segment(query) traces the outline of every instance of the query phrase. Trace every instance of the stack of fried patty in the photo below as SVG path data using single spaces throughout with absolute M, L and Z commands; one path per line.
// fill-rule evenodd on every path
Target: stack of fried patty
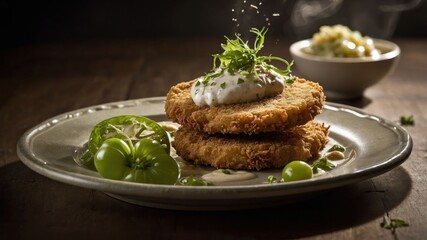
M 218 168 L 253 170 L 284 167 L 288 162 L 295 160 L 307 161 L 317 156 L 325 146 L 328 141 L 328 127 L 312 119 L 322 111 L 325 98 L 322 87 L 318 84 L 298 77 L 293 84 L 286 86 L 283 92 L 275 97 L 267 98 L 254 102 L 215 106 L 198 106 L 193 102 L 190 92 L 191 86 L 194 81 L 180 83 L 172 87 L 167 95 L 165 107 L 167 117 L 182 126 L 177 130 L 173 144 L 178 155 L 185 160 L 201 165 L 208 165 Z

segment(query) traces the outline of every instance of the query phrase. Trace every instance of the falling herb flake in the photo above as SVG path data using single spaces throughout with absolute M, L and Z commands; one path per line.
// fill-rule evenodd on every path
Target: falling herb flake
M 238 78 L 237 84 L 241 84 L 245 82 L 245 80 L 241 78 Z
M 231 171 L 228 169 L 222 169 L 222 173 L 229 175 L 231 174 Z
M 220 84 L 220 87 L 223 89 L 227 88 L 226 87 L 226 83 L 224 82 Z

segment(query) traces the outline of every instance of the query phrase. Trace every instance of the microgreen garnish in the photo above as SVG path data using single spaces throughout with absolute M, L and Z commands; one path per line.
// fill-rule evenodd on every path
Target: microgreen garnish
M 234 34 L 237 38 L 233 40 L 225 36 L 226 43 L 221 45 L 224 51 L 222 54 L 213 54 L 213 71 L 205 75 L 203 82 L 207 82 L 221 74 L 226 70 L 231 74 L 240 73 L 246 77 L 252 74 L 258 79 L 257 68 L 264 68 L 267 70 L 272 70 L 283 76 L 289 76 L 291 72 L 291 67 L 293 62 L 290 63 L 283 58 L 277 57 L 271 55 L 267 56 L 259 56 L 257 55 L 264 45 L 265 36 L 268 30 L 264 28 L 260 29 L 253 28 L 249 31 L 255 34 L 256 38 L 252 48 L 238 34 Z M 284 64 L 286 68 L 281 69 L 267 63 L 272 61 L 278 61 Z M 218 73 L 217 64 L 219 60 L 219 67 L 220 71 Z
M 248 71 L 243 70 L 239 72 L 241 73 L 239 74 L 242 74 L 245 78 L 249 78 L 250 74 Z
M 276 183 L 277 181 L 276 177 L 275 177 L 271 175 L 269 176 L 268 176 L 267 180 L 269 184 Z
M 335 144 L 336 145 L 334 145 L 327 151 L 330 152 L 335 151 L 344 152 L 345 150 L 345 148 L 343 146 Z
M 335 166 L 335 164 L 334 164 L 326 158 L 324 157 L 321 158 L 313 162 L 312 166 L 312 170 L 314 174 L 318 173 L 318 169 L 321 169 L 325 171 L 329 171 L 333 169 Z
M 245 80 L 240 78 L 239 78 L 237 82 L 237 84 L 241 84 L 245 82 Z
M 400 219 L 393 219 L 389 218 L 388 214 L 385 214 L 383 217 L 383 221 L 380 225 L 382 228 L 391 230 L 393 234 L 394 232 L 395 234 L 396 228 L 401 227 L 408 227 L 409 225 L 410 224 L 405 221 Z
M 223 71 L 218 72 L 214 71 L 216 72 L 212 72 L 205 75 L 203 80 L 203 84 L 206 86 L 210 80 L 218 77 L 222 75 L 223 73 Z
M 168 132 L 171 138 L 172 136 L 172 138 L 175 137 L 176 132 L 175 131 L 171 131 L 169 132 Z
M 296 77 L 294 76 L 289 76 L 285 81 L 286 85 L 292 85 L 296 79 Z
M 196 87 L 200 85 L 202 83 L 199 81 L 197 81 L 195 87 L 196 85 Z
M 414 125 L 414 119 L 412 115 L 410 116 L 402 116 L 400 117 L 400 121 L 401 125 Z
M 226 83 L 224 82 L 220 84 L 220 87 L 223 89 L 227 88 L 226 87 Z

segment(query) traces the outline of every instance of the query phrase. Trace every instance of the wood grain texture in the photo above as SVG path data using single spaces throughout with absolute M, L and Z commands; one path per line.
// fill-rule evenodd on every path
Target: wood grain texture
M 113 199 L 100 192 L 68 185 L 51 180 L 32 171 L 20 162 L 16 154 L 16 142 L 25 131 L 44 120 L 65 112 L 93 105 L 116 101 L 165 95 L 171 85 L 197 77 L 211 69 L 211 54 L 220 51 L 219 45 L 220 39 L 181 39 L 106 40 L 35 45 L 0 52 L 0 79 L 5 83 L 0 90 L 0 239 L 58 238 L 65 239 L 133 238 L 158 239 L 346 239 L 424 239 L 427 234 L 427 136 L 427 84 L 426 77 L 427 39 L 396 39 L 402 50 L 400 62 L 394 72 L 378 84 L 365 92 L 365 98 L 344 103 L 362 108 L 365 111 L 398 122 L 400 115 L 414 115 L 415 125 L 404 127 L 412 136 L 414 143 L 412 154 L 406 162 L 389 172 L 369 180 L 325 192 L 302 201 L 278 207 L 254 210 L 223 212 L 198 212 L 165 210 L 136 206 Z M 384 214 L 410 222 L 410 227 L 397 229 L 395 234 L 380 227 Z M 275 55 L 289 56 L 288 49 L 290 42 L 281 40 L 267 48 Z

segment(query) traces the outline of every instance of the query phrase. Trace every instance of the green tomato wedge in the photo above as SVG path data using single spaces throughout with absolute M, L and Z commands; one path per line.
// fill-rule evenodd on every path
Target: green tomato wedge
M 169 134 L 156 122 L 146 117 L 133 115 L 123 115 L 110 118 L 100 122 L 94 127 L 90 135 L 87 145 L 87 151 L 81 156 L 79 161 L 82 165 L 91 169 L 95 169 L 94 162 L 94 156 L 106 139 L 113 138 L 119 138 L 125 140 L 130 139 L 135 142 L 146 138 L 155 140 L 162 144 L 166 150 L 166 154 L 170 152 L 170 141 Z
M 285 166 L 282 171 L 282 180 L 286 182 L 303 180 L 307 179 L 311 179 L 313 175 L 313 173 L 310 165 L 305 162 L 301 161 L 292 161 Z

